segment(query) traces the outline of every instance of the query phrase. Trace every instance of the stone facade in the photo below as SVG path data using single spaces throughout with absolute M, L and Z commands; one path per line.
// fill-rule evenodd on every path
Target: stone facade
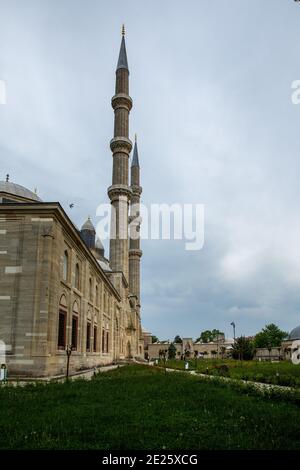
M 128 180 L 128 163 L 131 143 L 128 137 L 128 120 L 132 102 L 128 94 L 128 69 L 119 66 L 126 55 L 125 40 L 123 36 L 116 76 L 116 94 L 111 101 L 115 114 L 115 131 L 111 146 L 113 154 L 113 170 L 112 185 L 107 191 L 117 217 L 116 224 L 123 220 L 126 236 L 112 238 L 110 244 L 110 261 L 104 257 L 104 250 L 93 242 L 94 236 L 92 223 L 88 220 L 80 233 L 59 204 L 43 202 L 31 191 L 7 181 L 0 184 L 0 339 L 6 346 L 6 359 L 9 375 L 41 377 L 55 376 L 66 372 L 66 346 L 71 346 L 70 368 L 72 372 L 110 363 L 122 358 L 144 357 L 144 347 L 142 335 L 140 311 L 140 275 L 139 266 L 142 253 L 138 247 L 134 246 L 134 254 L 130 249 L 132 244 L 128 238 L 129 220 L 129 206 L 133 193 L 137 204 L 142 188 L 136 184 L 136 169 L 131 171 L 131 187 Z
M 293 351 L 294 350 L 293 345 L 293 341 L 288 339 L 282 342 L 280 347 L 264 348 L 256 348 L 255 353 L 254 359 L 261 361 L 268 361 L 291 360 Z

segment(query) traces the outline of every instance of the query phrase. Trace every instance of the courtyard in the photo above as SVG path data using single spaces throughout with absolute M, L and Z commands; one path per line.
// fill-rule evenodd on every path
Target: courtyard
M 78 380 L 67 383 L 29 384 L 24 387 L 5 386 L 0 389 L 1 408 L 0 421 L 1 430 L 0 449 L 100 449 L 109 450 L 198 449 L 300 449 L 300 414 L 299 401 L 265 398 L 258 394 L 224 384 L 207 382 L 199 377 L 181 373 L 165 373 L 163 369 L 139 365 L 130 365 L 105 373 L 98 374 L 91 381 Z

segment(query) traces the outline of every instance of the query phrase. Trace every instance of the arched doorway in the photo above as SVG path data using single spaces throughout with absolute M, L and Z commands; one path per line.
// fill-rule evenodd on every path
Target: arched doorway
M 114 333 L 114 358 L 117 359 L 118 359 L 120 354 L 119 347 L 119 325 L 117 317 L 115 320 Z
M 128 341 L 126 349 L 126 357 L 128 358 L 132 358 L 132 352 L 131 345 L 130 341 Z

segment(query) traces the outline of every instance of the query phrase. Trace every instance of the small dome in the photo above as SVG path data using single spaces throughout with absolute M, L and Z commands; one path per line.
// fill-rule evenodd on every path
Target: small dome
M 82 240 L 85 242 L 86 246 L 90 249 L 95 249 L 95 238 L 96 232 L 90 217 L 86 220 L 86 221 L 82 226 L 80 231 Z
M 235 343 L 234 338 L 232 338 L 228 337 L 230 338 L 225 338 L 224 342 L 227 343 L 234 343 L 234 341 Z
M 30 201 L 42 202 L 42 201 L 35 193 L 20 185 L 7 181 L 0 181 L 0 193 L 2 192 L 27 199 L 32 200 Z
M 289 340 L 293 341 L 296 340 L 300 340 L 300 325 L 298 326 L 291 331 L 289 336 Z
M 89 216 L 88 218 L 84 224 L 82 225 L 81 230 L 81 231 L 86 230 L 92 231 L 95 232 L 95 229 L 91 220 Z
M 102 269 L 106 272 L 112 272 L 112 270 L 109 264 L 108 260 L 104 259 L 105 260 L 97 260 L 98 263 Z

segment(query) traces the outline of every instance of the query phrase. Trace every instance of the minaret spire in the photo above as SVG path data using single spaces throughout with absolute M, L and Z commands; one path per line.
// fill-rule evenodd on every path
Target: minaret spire
M 132 160 L 131 167 L 135 167 L 133 166 L 139 167 L 139 159 L 138 155 L 137 138 L 137 134 L 135 134 L 135 141 L 133 155 Z
M 125 39 L 125 27 L 123 23 L 122 28 L 122 37 L 119 55 L 117 66 L 117 70 L 124 68 L 124 69 L 128 70 L 128 74 L 129 72 L 127 57 Z
M 129 135 L 129 114 L 132 107 L 132 101 L 129 95 L 129 74 L 124 33 L 126 32 L 122 28 L 122 37 L 118 62 L 116 73 L 116 79 L 115 94 L 112 99 L 112 106 L 114 110 L 114 136 L 110 143 L 110 147 L 113 154 L 113 163 L 112 184 L 108 189 L 108 194 L 111 201 L 112 209 L 110 247 L 110 263 L 112 270 L 122 272 L 128 282 L 129 270 L 129 257 L 128 252 L 129 248 L 128 237 L 128 219 L 129 203 L 131 195 L 131 190 L 129 186 L 129 155 L 132 148 L 132 144 L 128 137 Z
M 140 247 L 140 226 L 141 222 L 140 215 L 140 199 L 142 191 L 142 187 L 140 185 L 140 169 L 138 153 L 137 137 L 135 134 L 135 142 L 131 167 L 131 188 L 132 194 L 130 208 L 130 235 L 129 258 L 129 285 L 130 293 L 136 297 L 137 301 L 138 309 L 140 308 L 140 261 L 142 254 Z
M 132 149 L 132 144 L 129 138 L 129 116 L 132 105 L 132 101 L 129 95 L 129 73 L 125 41 L 125 31 L 122 27 L 122 38 L 116 74 L 115 94 L 112 99 L 112 106 L 114 110 L 114 136 L 110 143 L 113 159 L 112 185 L 108 189 L 108 195 L 111 201 L 111 208 L 112 212 L 111 223 L 110 252 L 110 266 L 112 270 L 112 279 L 122 298 L 122 307 L 121 312 L 124 316 L 125 330 L 122 334 L 122 343 L 127 344 L 126 357 L 142 356 L 143 348 L 140 315 L 140 259 L 142 255 L 140 248 L 139 234 L 140 220 L 139 214 L 140 210 L 140 196 L 142 189 L 139 184 L 139 166 L 131 166 L 131 186 L 129 186 L 129 155 Z M 138 160 L 137 141 L 135 145 L 134 160 Z M 134 226 L 137 230 L 138 236 L 134 236 Z M 130 237 L 128 236 L 129 222 L 130 220 Z M 129 203 L 130 205 L 130 218 L 129 215 Z

